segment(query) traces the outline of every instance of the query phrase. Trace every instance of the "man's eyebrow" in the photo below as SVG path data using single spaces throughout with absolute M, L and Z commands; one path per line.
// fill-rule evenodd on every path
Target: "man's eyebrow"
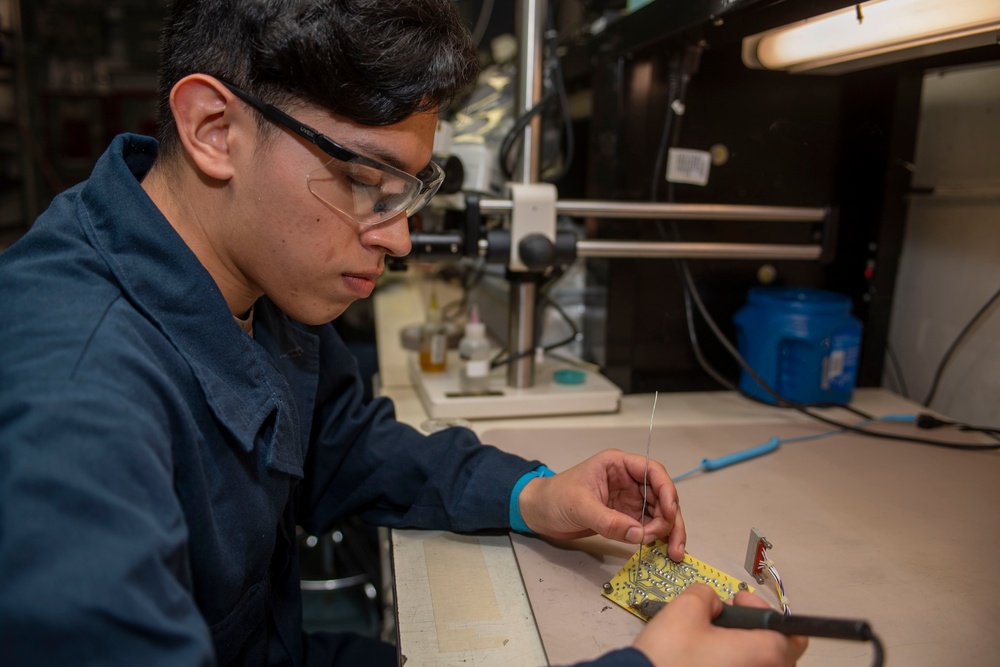
M 398 157 L 377 144 L 371 143 L 363 139 L 351 142 L 353 149 L 360 153 L 365 153 L 369 156 L 405 172 L 407 171 L 403 163 Z

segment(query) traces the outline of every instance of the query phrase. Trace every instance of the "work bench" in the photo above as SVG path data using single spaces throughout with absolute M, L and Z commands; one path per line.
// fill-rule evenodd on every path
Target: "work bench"
M 995 664 L 1000 651 L 1000 569 L 995 564 L 1000 545 L 1000 453 L 970 452 L 841 433 L 783 444 L 771 454 L 713 472 L 699 472 L 677 482 L 690 555 L 750 584 L 773 605 L 779 604 L 774 589 L 757 583 L 743 567 L 751 527 L 756 529 L 773 544 L 769 554 L 782 577 L 793 613 L 866 619 L 885 644 L 887 664 L 918 666 Z M 566 665 L 630 644 L 644 623 L 601 596 L 601 589 L 635 552 L 637 548 L 597 537 L 565 542 L 514 534 L 459 535 L 440 531 L 395 530 L 390 532 L 397 640 L 408 665 Z M 697 467 L 700 462 L 767 442 L 823 434 L 834 429 L 802 414 L 753 403 L 731 392 L 660 393 L 653 423 L 651 453 L 674 476 Z M 644 454 L 653 403 L 653 395 L 625 395 L 615 414 L 473 421 L 470 426 L 486 443 L 544 462 L 558 472 L 609 446 Z M 413 282 L 398 281 L 379 289 L 375 303 L 380 363 L 380 393 L 395 400 L 398 419 L 420 428 L 428 418 L 408 378 L 406 352 L 399 346 L 399 328 L 422 320 L 421 295 Z M 870 644 L 814 639 L 800 666 L 871 665 Z M 882 389 L 859 389 L 852 405 L 873 415 L 914 414 L 921 407 Z M 978 441 L 972 434 L 917 430 L 910 423 L 877 423 L 872 430 L 968 442 Z M 859 417 L 837 408 L 822 413 L 845 424 L 857 424 Z

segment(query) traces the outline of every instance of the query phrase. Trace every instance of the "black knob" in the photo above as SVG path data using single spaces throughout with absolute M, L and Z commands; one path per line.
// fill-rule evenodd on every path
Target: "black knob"
M 552 241 L 544 235 L 535 233 L 523 237 L 518 244 L 519 255 L 522 263 L 532 271 L 541 271 L 553 265 L 556 259 L 556 248 Z
M 465 175 L 463 164 L 459 158 L 453 155 L 446 156 L 435 156 L 431 159 L 440 166 L 444 172 L 445 177 L 438 191 L 441 194 L 453 194 L 458 192 L 462 189 Z

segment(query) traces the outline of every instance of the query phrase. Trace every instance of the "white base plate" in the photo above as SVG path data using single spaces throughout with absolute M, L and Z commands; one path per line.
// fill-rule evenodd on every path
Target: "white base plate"
M 557 370 L 568 369 L 581 370 L 568 364 L 547 360 L 535 367 L 535 386 L 521 389 L 506 386 L 506 367 L 494 369 L 491 374 L 490 390 L 501 394 L 481 396 L 459 395 L 459 361 L 456 354 L 449 354 L 446 370 L 440 373 L 426 373 L 420 370 L 417 355 L 412 354 L 409 360 L 410 377 L 429 417 L 436 419 L 464 418 L 475 419 L 580 414 L 613 413 L 619 410 L 622 391 L 608 379 L 598 373 L 584 370 L 585 382 L 575 385 L 559 384 L 554 381 L 553 375 Z

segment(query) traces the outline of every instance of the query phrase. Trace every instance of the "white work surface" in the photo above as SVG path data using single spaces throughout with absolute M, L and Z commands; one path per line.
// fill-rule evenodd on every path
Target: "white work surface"
M 1000 654 L 1000 567 L 1000 456 L 995 452 L 964 452 L 850 435 L 840 435 L 819 440 L 785 444 L 773 454 L 712 473 L 701 473 L 677 483 L 688 531 L 687 550 L 694 556 L 757 587 L 760 594 L 775 605 L 774 591 L 751 580 L 742 567 L 750 528 L 757 527 L 774 545 L 769 554 L 781 575 L 794 613 L 867 619 L 885 644 L 887 665 L 997 665 Z M 564 543 L 517 535 L 512 541 L 505 535 L 463 536 L 439 532 L 394 530 L 392 536 L 399 645 L 408 665 L 565 665 L 629 644 L 643 623 L 600 596 L 601 587 L 636 550 L 598 537 Z M 827 431 L 827 427 L 798 414 L 757 405 L 727 392 L 659 394 L 651 451 L 675 475 L 695 467 L 702 458 L 719 456 L 761 444 L 772 436 L 791 437 Z M 487 443 L 543 461 L 558 472 L 606 447 L 644 452 L 652 395 L 624 396 L 620 413 L 612 415 L 477 421 L 472 426 Z M 870 665 L 872 652 L 869 644 L 813 639 L 800 666 Z M 880 389 L 856 391 L 855 406 L 875 414 L 914 413 L 919 407 Z M 413 390 L 392 382 L 382 392 L 394 398 L 399 418 L 418 427 L 427 417 Z M 971 440 L 970 436 L 921 430 L 921 435 Z M 857 418 L 840 410 L 826 414 L 851 424 Z M 914 432 L 909 425 L 877 425 L 881 430 Z

